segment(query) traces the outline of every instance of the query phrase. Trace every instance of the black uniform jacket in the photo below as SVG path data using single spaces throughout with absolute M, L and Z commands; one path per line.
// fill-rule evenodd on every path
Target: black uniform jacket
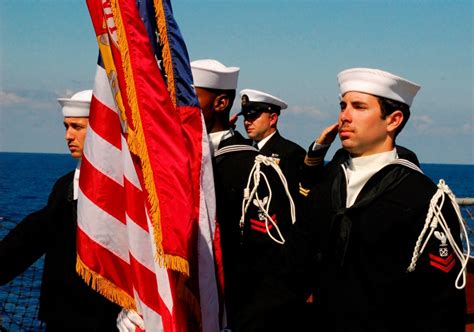
M 217 219 L 220 229 L 224 270 L 225 294 L 225 299 L 229 325 L 234 331 L 240 316 L 240 312 L 249 305 L 250 295 L 254 293 L 259 281 L 267 271 L 274 269 L 269 258 L 278 255 L 280 245 L 269 237 L 261 211 L 252 201 L 247 211 L 243 230 L 239 225 L 242 213 L 243 193 L 256 157 L 259 153 L 255 151 L 238 151 L 224 154 L 215 158 L 214 170 L 217 210 Z M 276 172 L 268 166 L 261 166 L 271 188 L 272 195 L 269 213 L 275 221 L 283 237 L 287 236 L 288 230 L 291 224 L 289 199 Z M 219 148 L 233 145 L 248 144 L 241 134 L 235 131 L 233 136 L 221 142 Z M 269 198 L 269 192 L 266 188 L 266 181 L 262 178 L 257 192 L 260 200 L 264 201 Z M 275 227 L 269 223 L 270 234 L 279 240 L 279 236 Z M 263 301 L 271 301 L 271 299 L 259 299 Z
M 281 136 L 278 130 L 274 135 L 270 138 L 260 150 L 263 155 L 278 158 L 280 159 L 279 165 L 285 176 L 290 187 L 290 191 L 295 199 L 297 197 L 302 167 L 306 154 L 306 150 L 299 145 Z
M 326 168 L 324 179 L 313 188 L 284 248 L 284 259 L 280 269 L 267 278 L 271 284 L 265 283 L 254 297 L 273 297 L 274 303 L 287 301 L 288 293 L 303 294 L 313 293 L 317 307 L 311 318 L 313 323 L 310 330 L 323 331 L 464 331 L 466 307 L 464 290 L 455 288 L 455 280 L 462 266 L 450 245 L 445 246 L 433 235 L 418 260 L 414 272 L 407 272 L 417 240 L 423 228 L 431 199 L 438 187 L 425 175 L 405 166 L 394 164 L 385 167 L 373 176 L 363 188 L 353 206 L 345 209 L 346 195 L 345 176 L 341 166 L 348 158 L 347 151 L 339 150 Z M 452 235 L 461 249 L 459 222 L 446 196 L 442 210 Z M 417 163 L 416 156 L 405 148 L 397 147 L 399 158 L 407 158 Z M 437 231 L 444 231 L 438 226 Z M 259 319 L 255 316 L 250 321 Z
M 70 172 L 56 182 L 49 197 L 47 206 L 42 209 L 27 216 L 0 242 L 0 284 L 5 284 L 20 274 L 45 253 L 44 267 L 40 297 L 39 319 L 45 322 L 48 331 L 117 331 L 116 320 L 121 308 L 103 297 L 86 284 L 76 272 L 76 211 L 77 201 L 73 201 L 73 192 L 72 187 L 74 172 Z

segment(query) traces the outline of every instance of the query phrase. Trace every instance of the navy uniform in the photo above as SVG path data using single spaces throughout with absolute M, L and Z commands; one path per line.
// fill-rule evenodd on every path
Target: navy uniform
M 421 86 L 382 70 L 367 68 L 351 68 L 338 74 L 341 102 L 341 112 L 339 116 L 340 137 L 345 149 L 336 153 L 329 168 L 331 172 L 310 194 L 303 218 L 304 222 L 316 224 L 314 233 L 320 256 L 318 297 L 321 321 L 335 331 L 398 331 L 408 329 L 419 331 L 464 331 L 466 310 L 465 292 L 458 277 L 463 269 L 463 264 L 462 247 L 460 235 L 463 224 L 454 210 L 455 197 L 442 182 L 437 186 L 417 166 L 412 154 L 395 145 L 395 140 L 410 115 L 410 105 Z M 378 148 L 377 153 L 368 153 L 368 135 L 378 135 L 378 141 L 372 141 L 371 151 Z M 366 128 L 366 121 L 371 121 L 375 128 Z M 364 127 L 370 134 L 359 133 Z M 433 211 L 442 213 L 434 218 Z M 394 148 L 390 151 L 386 142 Z M 379 110 L 374 106 L 373 101 L 378 105 Z
M 237 151 L 216 156 L 214 169 L 216 189 L 217 217 L 220 226 L 225 280 L 226 308 L 229 314 L 230 327 L 234 330 L 238 330 L 239 322 L 246 319 L 247 306 L 254 304 L 248 302 L 265 275 L 276 269 L 275 265 L 280 263 L 279 255 L 282 244 L 278 243 L 271 239 L 268 233 L 262 212 L 252 201 L 246 214 L 243 229 L 239 225 L 242 212 L 243 193 L 256 157 L 259 153 L 255 151 Z M 272 191 L 272 202 L 270 206 L 269 213 L 285 240 L 292 222 L 290 211 L 290 203 L 281 181 L 274 170 L 267 166 L 263 166 L 263 171 L 266 176 Z M 281 321 L 288 316 L 288 312 L 283 311 L 265 312 L 264 307 L 255 309 L 261 310 L 260 323 L 247 327 L 241 331 L 258 331 L 262 326 L 266 330 L 273 330 L 276 322 Z M 234 132 L 233 136 L 221 142 L 219 149 L 245 144 L 245 139 L 239 132 Z M 258 191 L 259 199 L 264 201 L 269 198 L 269 193 L 262 181 Z M 282 240 L 273 224 L 268 223 L 269 232 L 278 240 Z M 264 306 L 271 302 L 273 298 L 261 298 L 257 300 Z
M 47 205 L 40 210 L 32 213 L 26 217 L 0 241 L 0 284 L 5 284 L 23 272 L 45 253 L 45 257 L 40 296 L 39 319 L 45 323 L 47 331 L 116 331 L 116 320 L 120 307 L 109 301 L 87 285 L 76 272 L 77 185 L 79 171 L 80 167 L 57 180 L 49 197 Z M 86 90 L 77 93 L 70 98 L 63 98 L 59 99 L 65 117 L 88 117 L 92 90 Z
M 388 131 L 393 117 L 380 118 L 372 103 L 375 97 L 379 104 L 392 103 L 392 111 L 408 111 L 419 86 L 402 78 L 380 70 L 358 68 L 338 74 L 338 79 L 342 97 L 339 127 L 346 125 L 348 133 L 342 134 L 341 138 L 350 140 L 345 149 L 338 150 L 318 178 L 305 200 L 299 217 L 284 247 L 284 264 L 253 297 L 274 297 L 274 303 L 285 303 L 287 293 L 304 294 L 313 293 L 317 310 L 310 330 L 347 331 L 380 331 L 393 332 L 405 330 L 428 331 L 464 331 L 466 319 L 466 303 L 462 274 L 466 258 L 462 255 L 461 230 L 463 223 L 455 213 L 455 197 L 442 182 L 437 186 L 418 168 L 416 156 L 410 151 L 394 144 L 396 127 Z M 393 149 L 371 154 L 351 156 L 350 150 L 357 147 L 362 134 L 357 132 L 366 116 L 375 123 L 379 134 L 386 130 L 386 138 L 391 140 Z M 344 114 L 348 107 L 355 107 L 347 112 L 365 112 L 363 116 Z M 432 219 L 434 211 L 440 211 L 443 218 Z M 363 94 L 373 96 L 366 99 Z
M 363 188 L 353 205 L 346 208 L 346 178 L 341 165 L 347 165 L 348 155 L 343 149 L 335 154 L 330 174 L 308 196 L 305 221 L 312 224 L 308 233 L 313 235 L 312 241 L 319 244 L 314 257 L 322 258 L 319 267 L 320 286 L 313 285 L 313 289 L 319 289 L 316 298 L 320 309 L 321 325 L 323 320 L 332 331 L 398 331 L 410 328 L 419 331 L 463 331 L 465 322 L 465 291 L 455 288 L 455 280 L 462 267 L 451 246 L 446 246 L 447 254 L 443 257 L 439 256 L 443 243 L 433 236 L 419 259 L 413 272 L 407 272 L 416 242 L 425 222 L 430 200 L 437 190 L 436 186 L 430 179 L 408 164 L 400 152 L 396 163 L 389 164 L 373 175 Z M 447 197 L 442 211 L 458 247 L 461 247 L 459 223 Z

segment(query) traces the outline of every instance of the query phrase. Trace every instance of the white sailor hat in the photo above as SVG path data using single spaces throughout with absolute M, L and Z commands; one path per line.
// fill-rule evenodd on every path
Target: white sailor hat
M 57 99 L 59 103 L 62 107 L 62 112 L 64 117 L 89 117 L 89 113 L 90 105 L 92 97 L 92 90 L 84 90 L 74 94 L 71 98 L 59 98 Z
M 350 91 L 354 91 L 371 94 L 377 96 L 383 97 L 404 103 L 411 107 L 414 98 L 420 88 L 419 85 L 403 78 L 382 70 L 367 68 L 352 68 L 340 72 L 337 77 L 340 90 L 341 96 Z
M 195 88 L 197 87 L 224 90 L 235 90 L 237 87 L 238 77 L 240 69 L 239 67 L 228 67 L 216 60 L 210 59 L 202 59 L 191 62 L 191 67 L 193 78 Z

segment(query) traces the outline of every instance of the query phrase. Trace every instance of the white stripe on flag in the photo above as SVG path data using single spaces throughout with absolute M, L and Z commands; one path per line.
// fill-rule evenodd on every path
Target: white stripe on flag
M 78 213 L 80 212 L 80 218 L 78 217 L 78 227 L 91 238 L 95 242 L 107 249 L 126 262 L 129 263 L 129 256 L 127 248 L 122 245 L 127 242 L 126 225 L 113 217 L 105 211 L 99 208 L 94 202 L 90 201 L 80 188 L 79 188 Z
M 137 302 L 138 311 L 143 315 L 145 324 L 146 331 L 150 331 L 163 332 L 164 330 L 162 318 L 158 313 L 150 308 L 144 303 L 143 303 L 139 297 L 138 293 L 135 290 L 135 298 Z
M 105 69 L 98 64 L 97 67 L 94 85 L 93 94 L 96 99 L 102 104 L 106 106 L 111 110 L 117 113 L 117 109 Z
M 132 160 L 130 152 L 128 148 L 128 145 L 124 136 L 122 134 L 122 157 L 124 168 L 124 175 L 127 180 L 131 183 L 138 189 L 142 192 L 142 189 L 135 168 L 134 164 Z
M 123 186 L 123 171 L 122 166 L 123 152 L 121 151 L 97 134 L 90 125 L 87 130 L 87 143 L 84 147 L 84 154 L 86 158 L 93 167 L 106 176 L 117 183 Z
M 151 271 L 154 271 L 154 253 L 151 248 L 151 241 L 149 233 L 139 226 L 127 215 L 127 227 L 129 239 L 130 252 L 133 257 L 144 266 Z
M 219 331 L 219 317 L 215 314 L 219 312 L 219 298 L 216 285 L 217 285 L 215 269 L 214 245 L 213 240 L 214 238 L 216 213 L 214 183 L 211 154 L 206 128 L 202 116 L 201 117 L 203 131 L 202 140 L 202 157 L 200 187 L 200 202 L 199 225 L 200 236 L 198 236 L 198 253 L 199 275 L 200 303 L 203 327 L 203 331 Z
M 158 293 L 159 293 L 169 312 L 172 313 L 173 311 L 173 298 L 167 269 L 160 266 L 156 260 L 153 260 L 154 266 L 153 272 L 155 272 L 158 289 Z M 147 213 L 147 220 L 148 226 L 150 230 L 150 239 L 154 239 L 153 232 L 153 228 L 151 224 L 151 219 L 150 221 L 149 217 Z M 151 247 L 152 252 L 155 253 L 157 249 L 154 241 L 150 241 Z

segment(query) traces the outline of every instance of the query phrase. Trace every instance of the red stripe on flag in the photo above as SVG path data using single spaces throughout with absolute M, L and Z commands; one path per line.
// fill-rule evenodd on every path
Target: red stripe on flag
M 94 109 L 96 111 L 90 113 L 89 122 L 90 126 L 93 127 L 96 133 L 110 144 L 114 146 L 118 149 L 121 149 L 121 125 L 117 113 L 112 110 L 108 107 L 100 102 L 93 96 L 91 103 L 91 109 Z
M 124 193 L 123 187 L 96 169 L 88 160 L 84 155 L 81 164 L 81 176 L 80 178 L 81 190 L 86 197 L 100 208 L 115 218 L 125 224 L 124 215 L 124 209 L 125 205 L 123 192 Z
M 124 187 L 127 195 L 126 202 L 126 212 L 129 217 L 138 225 L 143 229 L 148 232 L 149 231 L 147 221 L 144 202 L 143 192 L 137 188 L 124 177 Z
M 160 281 L 157 282 L 155 273 L 144 266 L 131 256 L 130 261 L 131 272 L 133 272 L 134 276 L 135 291 L 137 292 L 140 299 L 147 307 L 160 314 L 164 320 L 171 321 L 171 314 L 170 312 L 164 303 L 158 291 L 157 285 Z M 170 282 L 168 280 L 160 282 Z M 168 278 L 168 274 L 166 271 L 166 275 Z
M 81 244 L 77 249 L 78 254 L 87 267 L 96 273 L 98 273 L 104 278 L 110 281 L 128 294 L 133 298 L 133 292 L 131 287 L 132 283 L 131 280 L 132 276 L 129 272 L 129 265 L 119 257 L 93 240 L 79 228 L 77 230 L 77 239 Z

